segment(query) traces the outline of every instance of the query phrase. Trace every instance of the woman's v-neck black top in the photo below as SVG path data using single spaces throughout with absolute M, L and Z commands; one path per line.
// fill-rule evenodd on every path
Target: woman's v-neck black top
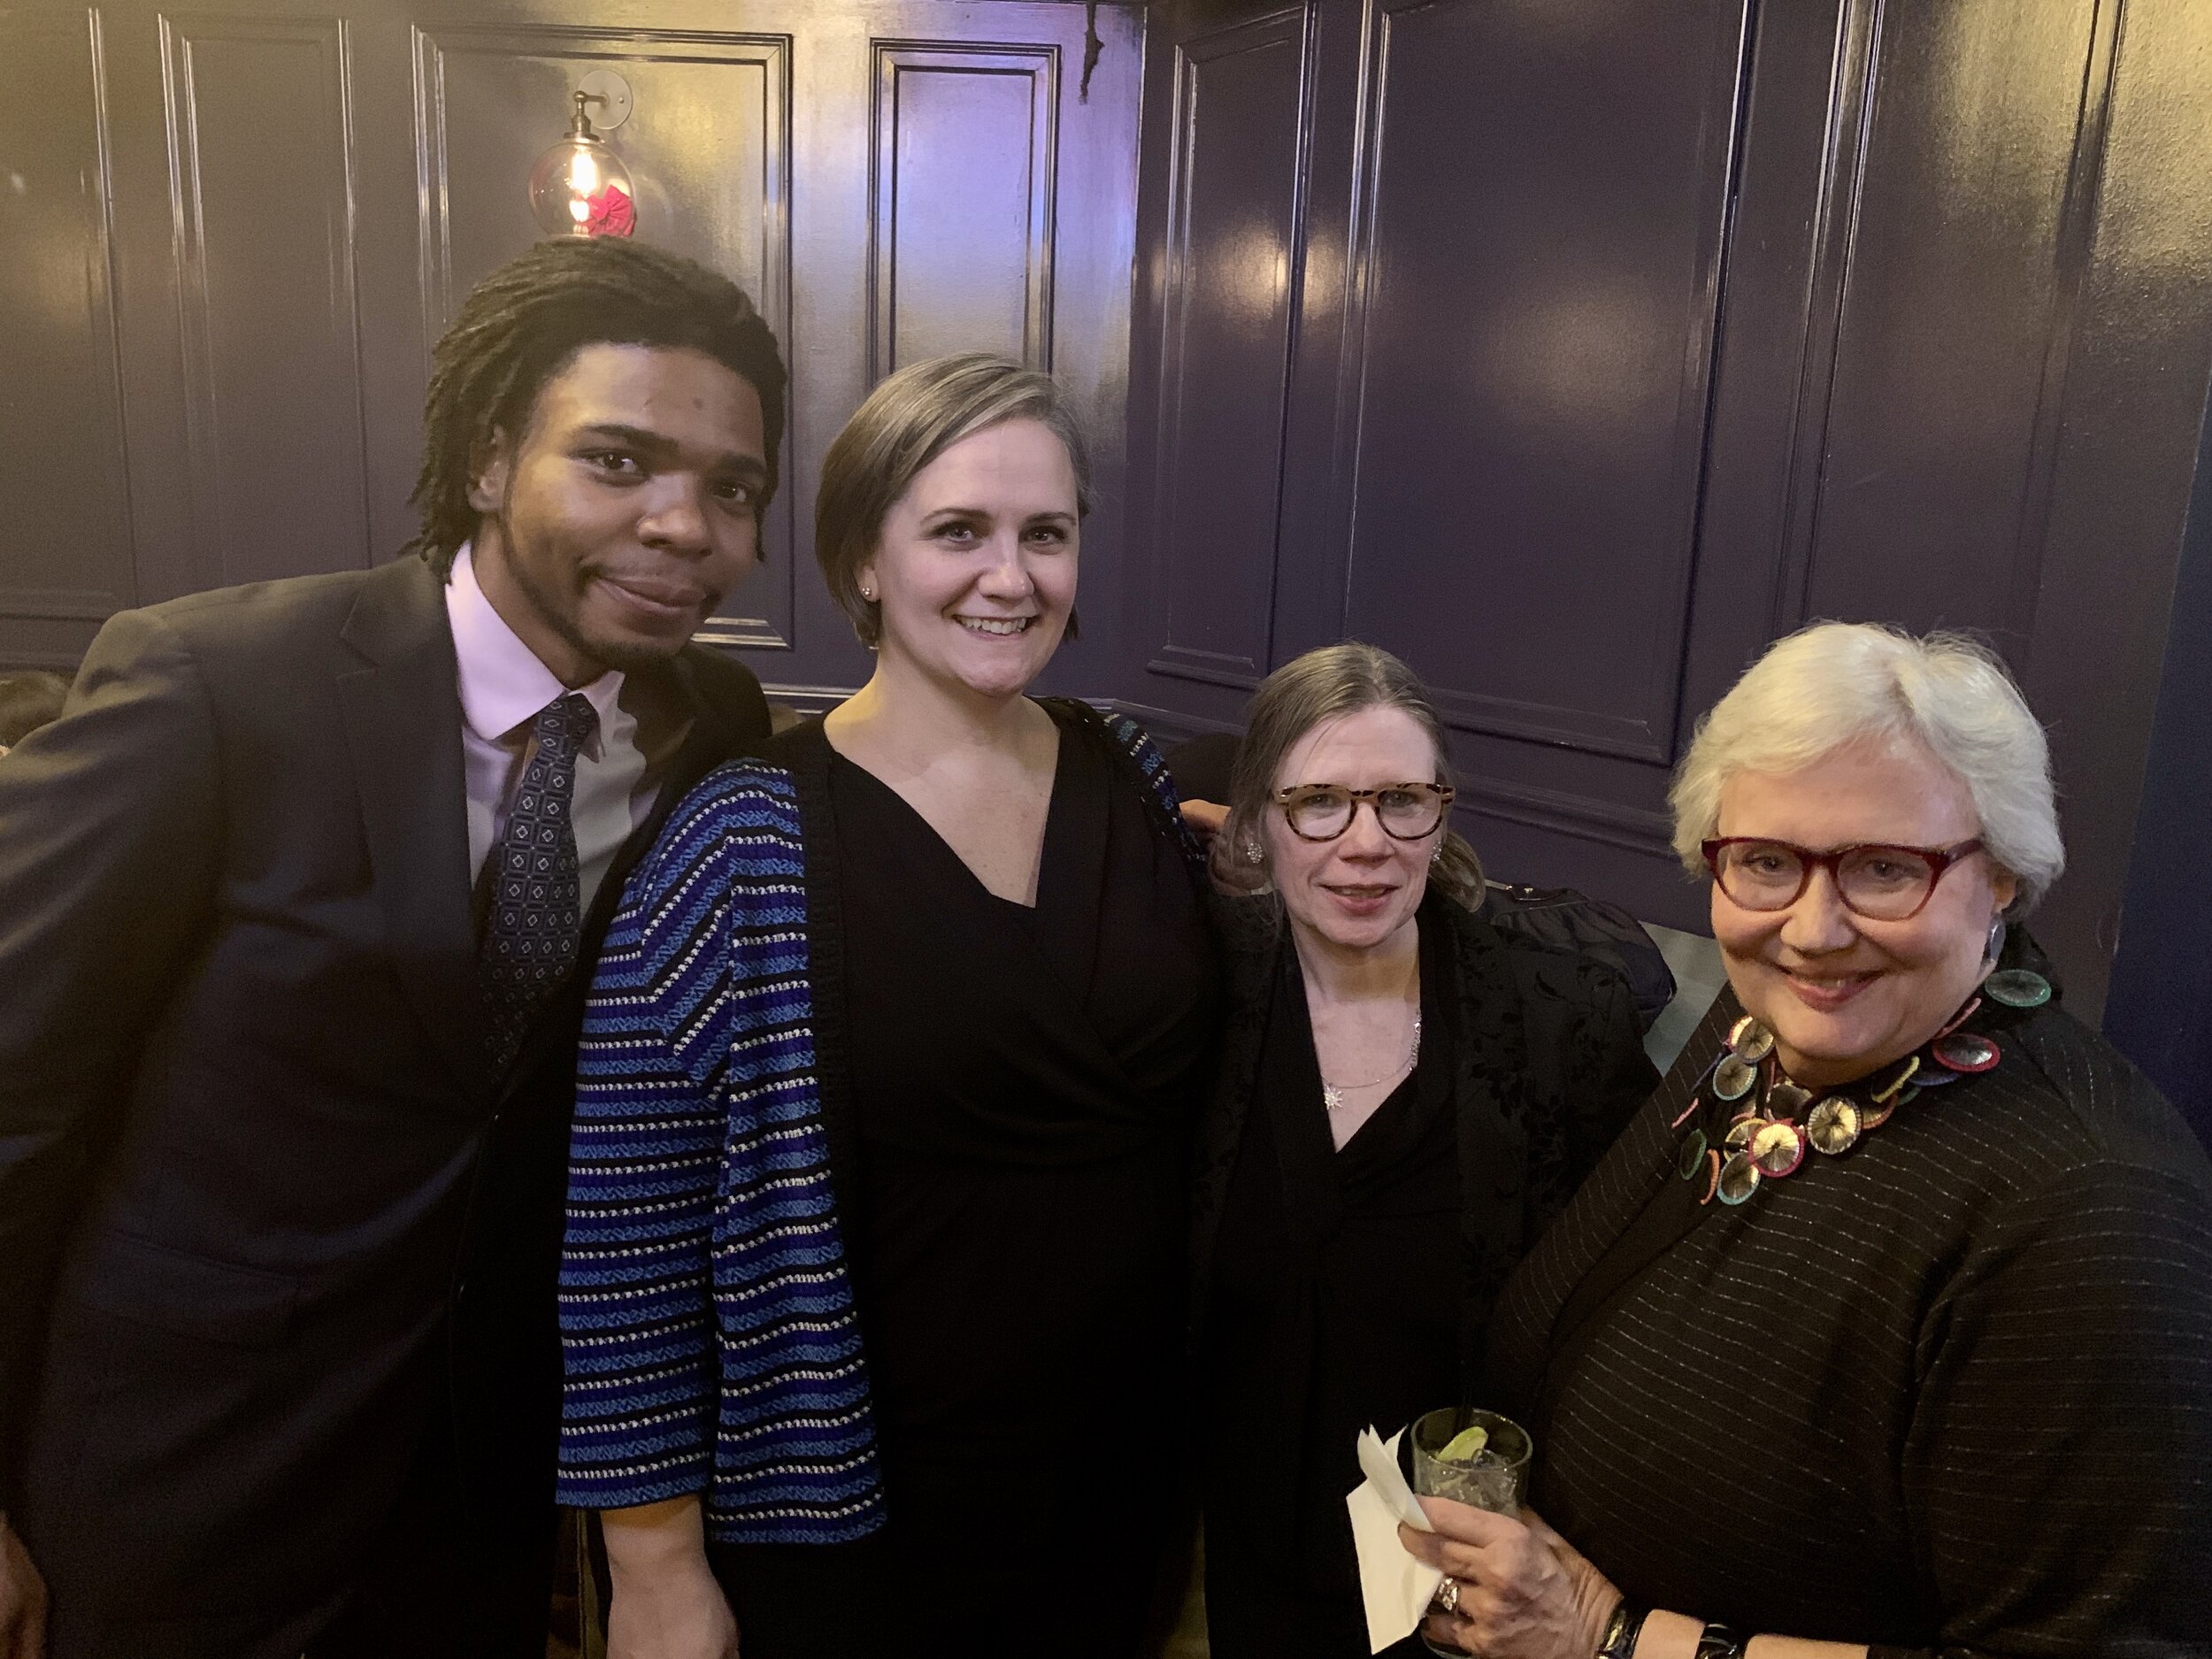
M 1141 782 L 1092 725 L 1054 709 L 1061 733 L 1034 909 L 993 896 L 914 809 L 862 766 L 833 756 L 829 772 L 844 927 L 848 1043 L 857 1167 L 844 1218 L 867 1350 L 893 1548 L 955 1599 L 1018 1596 L 1055 1576 L 1029 1553 L 1102 1550 L 1132 1573 L 1147 1572 L 1172 1468 L 1166 1450 L 1186 1271 L 1187 1151 L 1218 1021 L 1217 966 L 1201 901 L 1181 849 L 1149 819 Z M 1087 1584 L 1086 1603 L 1142 1599 L 1139 1586 Z M 1010 1502 L 1032 1523 L 1009 1530 Z

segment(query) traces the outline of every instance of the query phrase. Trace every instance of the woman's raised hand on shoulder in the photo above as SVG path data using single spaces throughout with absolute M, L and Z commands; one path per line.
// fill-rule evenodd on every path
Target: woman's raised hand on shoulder
M 1254 862 L 1239 856 L 1225 832 L 1230 810 L 1226 805 L 1194 797 L 1180 801 L 1180 812 L 1186 824 L 1207 850 L 1209 875 L 1215 888 L 1226 896 L 1240 897 L 1264 890 L 1268 883 L 1264 872 Z
M 1218 836 L 1225 826 L 1230 810 L 1224 804 L 1194 797 L 1182 800 L 1180 808 L 1183 819 L 1201 841 L 1210 844 Z
M 740 1647 L 737 1623 L 706 1559 L 702 1505 L 696 1495 L 602 1513 L 611 1578 L 607 1659 L 739 1659 Z

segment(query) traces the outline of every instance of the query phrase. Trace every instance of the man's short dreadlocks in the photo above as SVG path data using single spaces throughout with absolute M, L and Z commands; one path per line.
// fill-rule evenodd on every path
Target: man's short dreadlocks
M 435 349 L 426 404 L 424 459 L 411 501 L 421 515 L 421 531 L 403 550 L 423 556 L 442 574 L 476 527 L 479 513 L 468 502 L 472 473 L 497 431 L 519 443 L 543 386 L 587 345 L 607 343 L 692 349 L 721 362 L 755 388 L 762 403 L 768 475 L 758 500 L 764 510 L 777 484 L 776 463 L 785 423 L 786 373 L 776 341 L 748 296 L 728 279 L 680 255 L 626 239 L 569 237 L 542 242 L 477 283 Z

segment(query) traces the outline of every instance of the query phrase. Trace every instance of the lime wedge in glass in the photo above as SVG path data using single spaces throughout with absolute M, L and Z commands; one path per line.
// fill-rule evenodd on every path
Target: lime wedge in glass
M 1485 1450 L 1489 1435 L 1484 1427 L 1478 1425 L 1470 1427 L 1455 1435 L 1436 1455 L 1438 1461 L 1450 1463 L 1471 1463 Z

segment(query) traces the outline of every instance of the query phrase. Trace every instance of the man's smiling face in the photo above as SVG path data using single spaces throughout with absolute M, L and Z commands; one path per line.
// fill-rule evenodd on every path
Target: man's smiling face
M 634 672 L 672 657 L 759 559 L 759 505 L 768 474 L 762 404 L 755 388 L 726 365 L 695 349 L 599 342 L 583 347 L 544 384 L 518 440 L 502 433 L 474 473 L 470 500 L 481 516 L 471 552 L 478 580 L 500 616 L 565 685 L 585 685 L 611 668 Z

